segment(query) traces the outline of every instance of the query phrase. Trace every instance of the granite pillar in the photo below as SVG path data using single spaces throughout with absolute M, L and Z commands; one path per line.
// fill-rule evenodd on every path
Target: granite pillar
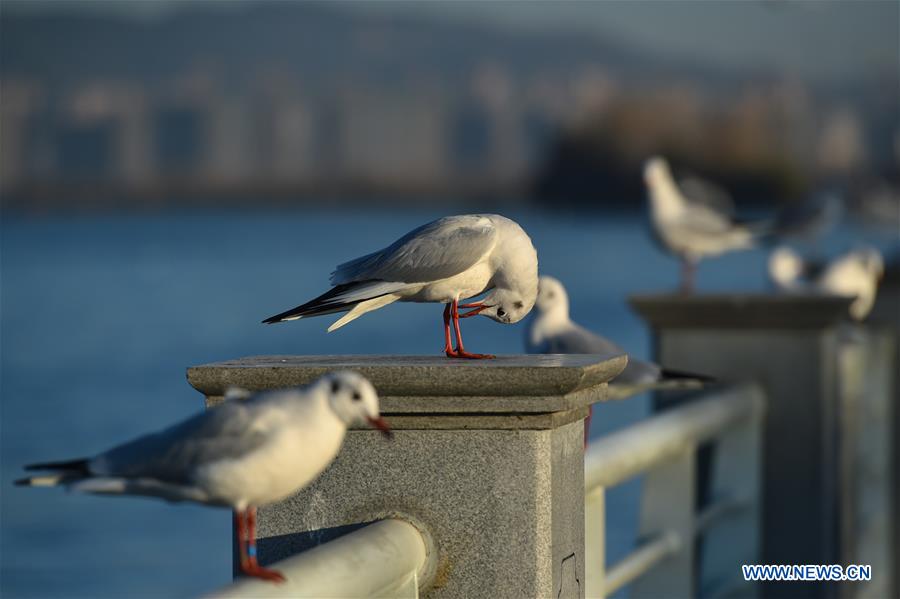
M 271 356 L 248 358 L 189 368 L 188 381 L 214 404 L 231 385 L 257 390 L 303 385 L 332 370 L 352 369 L 368 377 L 379 391 L 382 413 L 396 432 L 391 442 L 370 430 L 350 430 L 338 458 L 315 483 L 282 503 L 260 510 L 258 530 L 260 561 L 268 564 L 386 516 L 402 517 L 422 529 L 437 555 L 434 569 L 419 576 L 424 597 L 584 597 L 584 537 L 583 422 L 590 404 L 605 399 L 606 383 L 625 367 L 625 356 L 506 356 L 484 361 L 460 361 L 437 357 L 378 356 Z
M 762 456 L 762 564 L 841 564 L 842 495 L 840 430 L 839 337 L 840 323 L 846 319 L 850 299 L 818 296 L 724 295 L 658 295 L 632 297 L 631 304 L 654 331 L 657 359 L 668 368 L 696 372 L 716 377 L 725 382 L 749 380 L 761 382 L 769 401 L 763 429 Z M 765 585 L 763 595 L 769 597 L 818 597 L 835 595 L 834 584 L 790 582 Z

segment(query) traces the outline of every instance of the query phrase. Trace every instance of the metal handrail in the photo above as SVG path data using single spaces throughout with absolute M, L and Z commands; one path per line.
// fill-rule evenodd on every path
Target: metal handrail
M 614 486 L 658 464 L 681 454 L 713 438 L 731 426 L 747 418 L 761 413 L 764 403 L 757 385 L 748 383 L 734 386 L 712 397 L 695 401 L 682 407 L 671 409 L 628 428 L 592 442 L 585 453 L 585 492 L 589 493 L 593 488 Z
M 709 392 L 689 403 L 653 416 L 642 422 L 593 442 L 585 454 L 585 530 L 604 527 L 606 490 L 642 473 L 654 481 L 647 493 L 673 492 L 671 499 L 660 501 L 660 497 L 650 497 L 642 527 L 646 536 L 637 548 L 613 565 L 606 567 L 603 535 L 586 537 L 586 597 L 607 597 L 630 583 L 640 580 L 639 594 L 657 594 L 666 591 L 668 576 L 691 576 L 697 556 L 691 554 L 695 539 L 724 522 L 737 522 L 751 518 L 757 499 L 753 473 L 748 469 L 741 485 L 727 479 L 717 479 L 726 485 L 717 489 L 715 499 L 698 513 L 692 491 L 694 484 L 694 469 L 690 465 L 698 448 L 705 443 L 716 442 L 719 459 L 732 460 L 746 452 L 748 461 L 753 462 L 753 437 L 758 433 L 765 401 L 761 386 L 752 382 Z M 654 579 L 643 578 L 652 571 L 658 573 Z M 679 588 L 682 593 L 691 592 L 682 584 Z
M 426 567 L 429 556 L 428 546 L 421 531 L 407 521 L 392 518 L 375 522 L 339 538 L 285 559 L 269 566 L 285 575 L 287 580 L 280 584 L 255 579 L 243 578 L 208 595 L 209 599 L 242 598 L 248 597 L 259 598 L 297 597 L 324 598 L 379 597 L 418 597 L 418 578 Z
M 682 540 L 676 533 L 669 531 L 654 538 L 642 544 L 634 551 L 606 571 L 603 590 L 605 596 L 610 595 L 639 577 L 665 558 L 679 551 L 682 546 Z

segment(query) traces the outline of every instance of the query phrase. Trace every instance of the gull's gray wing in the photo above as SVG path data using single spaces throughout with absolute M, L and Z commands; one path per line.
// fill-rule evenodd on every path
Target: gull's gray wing
M 546 341 L 547 353 L 582 354 L 620 354 L 625 353 L 623 349 L 615 343 L 580 326 L 574 325 L 558 333 L 547 337 Z
M 255 400 L 244 401 L 232 400 L 157 433 L 149 434 L 115 447 L 91 460 L 89 467 L 92 475 L 104 477 L 145 478 L 172 483 L 188 483 L 197 467 L 215 461 L 243 456 L 264 444 L 268 438 L 266 429 L 257 424 L 259 413 Z
M 721 186 L 706 180 L 694 177 L 678 180 L 678 187 L 686 199 L 693 204 L 701 204 L 729 218 L 733 217 L 735 213 L 735 206 L 731 195 Z
M 691 204 L 678 221 L 678 227 L 689 234 L 706 235 L 724 233 L 730 232 L 735 226 L 729 218 L 713 209 L 701 204 Z
M 331 276 L 332 285 L 374 280 L 409 283 L 429 282 L 450 277 L 463 272 L 477 263 L 494 247 L 498 233 L 488 217 L 475 215 L 463 215 L 442 218 L 415 229 L 386 248 L 338 266 Z
M 615 355 L 627 353 L 623 348 L 612 341 L 575 324 L 573 327 L 559 334 L 548 337 L 545 343 L 546 353 L 593 354 L 600 354 Z M 660 378 L 660 367 L 656 364 L 635 359 L 629 355 L 629 360 L 625 369 L 611 382 L 628 384 L 653 382 Z

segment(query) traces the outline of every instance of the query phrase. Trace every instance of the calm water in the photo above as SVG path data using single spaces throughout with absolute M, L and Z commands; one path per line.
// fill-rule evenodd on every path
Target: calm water
M 349 213 L 128 216 L 19 220 L 6 218 L 2 224 L 0 286 L 2 348 L 0 382 L 0 465 L 2 469 L 0 516 L 0 593 L 5 597 L 181 597 L 207 591 L 230 579 L 230 513 L 140 499 L 115 499 L 69 495 L 59 490 L 12 488 L 22 463 L 89 455 L 132 436 L 164 425 L 202 409 L 201 397 L 185 383 L 186 366 L 246 355 L 290 353 L 439 353 L 442 346 L 440 308 L 432 305 L 392 305 L 332 334 L 325 334 L 328 318 L 264 327 L 259 320 L 323 292 L 333 265 L 382 246 L 437 214 L 424 212 L 356 212 Z M 646 331 L 624 303 L 628 293 L 672 288 L 676 282 L 676 263 L 657 252 L 637 217 L 579 218 L 508 210 L 533 236 L 543 272 L 555 275 L 569 286 L 575 319 L 616 339 L 638 357 L 649 353 Z M 701 266 L 700 288 L 754 290 L 763 289 L 765 254 L 755 251 L 727 256 Z M 609 499 L 610 559 L 618 558 L 629 548 L 636 521 L 637 482 L 615 490 Z M 465 322 L 467 346 L 479 351 L 514 353 L 522 350 L 523 325 L 502 326 L 483 318 Z M 601 408 L 594 420 L 593 436 L 643 417 L 648 403 L 640 398 Z

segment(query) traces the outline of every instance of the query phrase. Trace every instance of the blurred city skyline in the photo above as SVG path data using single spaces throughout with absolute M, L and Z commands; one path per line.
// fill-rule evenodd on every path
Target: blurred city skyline
M 5 207 L 166 204 L 200 198 L 205 202 L 291 202 L 335 197 L 428 198 L 540 197 L 554 201 L 594 197 L 608 205 L 632 206 L 640 200 L 639 166 L 647 156 L 662 151 L 676 163 L 736 187 L 737 195 L 769 203 L 800 197 L 822 186 L 896 177 L 900 161 L 897 74 L 896 2 L 829 2 L 651 3 L 251 3 L 247 2 L 3 3 L 0 68 L 0 189 Z

